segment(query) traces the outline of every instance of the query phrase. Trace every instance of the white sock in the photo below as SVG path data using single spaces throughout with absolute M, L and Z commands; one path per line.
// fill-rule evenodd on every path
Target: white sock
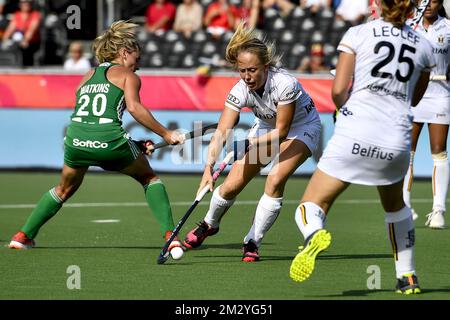
M 326 215 L 322 209 L 317 205 L 312 202 L 304 202 L 296 209 L 295 216 L 295 220 L 305 240 L 305 241 L 316 231 L 324 228 L 325 223 L 326 219 Z
M 263 238 L 268 231 L 274 223 L 278 216 L 281 209 L 282 203 L 282 198 L 273 198 L 264 193 L 259 202 L 257 207 L 251 228 L 247 234 L 244 239 L 244 243 L 248 243 L 251 239 L 256 243 L 257 247 L 259 247 Z
M 414 260 L 414 252 L 415 232 L 411 209 L 406 206 L 397 212 L 385 212 L 385 221 L 389 238 L 393 251 L 395 263 L 396 275 L 397 278 L 401 278 L 404 274 L 411 273 L 415 273 Z
M 447 154 L 448 153 L 444 152 L 437 155 L 432 155 L 434 166 L 432 178 L 433 194 L 433 209 L 442 210 L 446 211 L 446 205 L 445 203 L 448 189 L 449 179 L 449 170 L 450 172 Z
M 227 200 L 221 197 L 219 193 L 220 186 L 214 190 L 210 203 L 210 207 L 204 219 L 204 221 L 214 228 L 218 228 L 222 217 L 226 212 L 232 205 L 236 199 Z
M 408 170 L 404 178 L 403 189 L 403 198 L 406 205 L 407 206 L 411 208 L 411 203 L 410 196 L 413 180 L 413 164 L 415 152 L 411 150 L 410 155 L 410 161 L 409 165 Z

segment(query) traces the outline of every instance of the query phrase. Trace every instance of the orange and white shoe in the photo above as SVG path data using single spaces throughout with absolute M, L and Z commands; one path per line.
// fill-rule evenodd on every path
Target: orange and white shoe
M 32 239 L 28 238 L 24 232 L 20 231 L 13 236 L 13 237 L 8 247 L 12 249 L 30 249 L 34 247 L 35 247 L 35 241 Z

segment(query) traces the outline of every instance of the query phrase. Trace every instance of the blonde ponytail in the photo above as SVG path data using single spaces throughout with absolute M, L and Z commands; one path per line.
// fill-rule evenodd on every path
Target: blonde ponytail
M 94 40 L 93 46 L 93 50 L 97 59 L 100 63 L 113 61 L 118 56 L 119 49 L 124 48 L 128 51 L 131 52 L 139 49 L 139 44 L 135 35 L 135 29 L 138 25 L 127 21 L 121 20 L 113 23 L 108 30 Z
M 263 65 L 274 66 L 280 62 L 281 56 L 276 55 L 274 43 L 266 41 L 266 39 L 260 40 L 257 35 L 255 30 L 252 28 L 246 28 L 244 22 L 241 22 L 238 26 L 235 32 L 227 46 L 226 51 L 226 60 L 237 69 L 237 61 L 239 53 L 244 52 L 251 52 L 258 56 L 259 59 Z
M 410 0 L 382 0 L 381 2 L 382 14 L 381 14 L 385 21 L 392 23 L 395 26 L 400 28 L 412 14 L 414 9 L 414 3 Z

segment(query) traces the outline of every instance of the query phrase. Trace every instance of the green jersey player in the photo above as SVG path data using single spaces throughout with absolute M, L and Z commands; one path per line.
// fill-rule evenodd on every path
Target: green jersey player
M 146 158 L 136 143 L 132 141 L 122 127 L 122 115 L 125 109 L 142 125 L 159 135 L 170 145 L 183 143 L 183 136 L 174 131 L 169 130 L 159 123 L 141 103 L 139 98 L 140 78 L 134 73 L 138 68 L 140 49 L 134 31 L 136 25 L 125 21 L 119 21 L 112 24 L 108 30 L 94 41 L 94 52 L 101 65 L 86 74 L 76 92 L 76 104 L 65 139 L 64 163 L 60 183 L 43 195 L 23 227 L 14 236 L 9 247 L 19 249 L 29 249 L 35 245 L 34 239 L 42 226 L 59 211 L 62 206 L 76 191 L 81 184 L 89 166 L 99 166 L 106 170 L 118 171 L 134 178 L 143 186 L 148 204 L 160 226 L 163 236 L 169 237 L 174 227 L 170 204 L 164 185 L 151 168 Z M 176 239 L 169 250 L 175 247 L 181 247 L 180 242 Z

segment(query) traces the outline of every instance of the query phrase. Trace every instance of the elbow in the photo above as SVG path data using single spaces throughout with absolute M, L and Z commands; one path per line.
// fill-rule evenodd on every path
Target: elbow
M 346 88 L 339 88 L 333 87 L 332 92 L 332 99 L 334 103 L 337 107 L 341 107 L 345 102 L 347 98 L 347 92 Z
M 127 108 L 128 112 L 132 115 L 134 115 L 138 112 L 139 106 L 139 105 L 135 103 L 130 103 L 128 104 L 127 102 L 126 106 L 127 104 Z
M 279 130 L 278 139 L 280 143 L 285 140 L 288 136 L 289 130 L 289 128 L 285 128 L 287 129 L 281 129 Z
M 346 92 L 346 88 L 344 87 L 333 87 L 332 90 L 332 97 L 333 101 L 340 100 L 345 96 Z

